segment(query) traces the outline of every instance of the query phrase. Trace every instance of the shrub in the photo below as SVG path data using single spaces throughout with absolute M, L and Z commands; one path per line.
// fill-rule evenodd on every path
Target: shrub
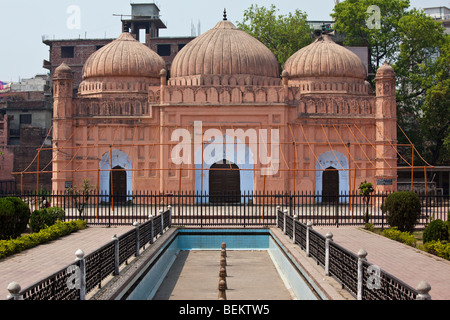
M 387 221 L 391 227 L 397 227 L 400 231 L 405 232 L 413 232 L 418 219 L 421 212 L 421 206 L 419 198 L 417 194 L 413 192 L 409 191 L 398 191 L 388 195 L 385 200 L 381 207 L 383 212 L 387 214 Z
M 45 208 L 36 210 L 31 214 L 30 221 L 29 225 L 32 232 L 36 233 L 45 228 L 54 225 L 58 221 L 64 221 L 65 217 L 65 213 L 63 209 L 56 207 L 49 208 Z
M 390 239 L 401 242 L 407 245 L 414 247 L 416 246 L 416 240 L 413 235 L 412 235 L 408 232 L 403 232 L 397 229 L 397 227 L 393 227 L 393 228 L 383 230 L 382 235 Z
M 17 237 L 26 230 L 27 226 L 30 216 L 30 209 L 28 205 L 19 198 L 11 197 L 7 197 L 3 198 L 0 198 L 0 239 L 8 239 Z
M 442 243 L 442 242 L 438 240 L 438 241 L 433 240 L 424 244 L 424 248 L 426 252 L 427 252 L 445 259 L 450 260 L 450 243 Z
M 86 222 L 81 220 L 65 222 L 57 222 L 52 226 L 42 230 L 37 233 L 28 234 L 18 238 L 9 240 L 0 240 L 0 259 L 19 252 L 36 246 L 40 244 L 45 243 L 49 241 L 54 240 L 60 237 L 85 228 L 86 226 Z
M 439 241 L 437 240 L 446 241 L 449 239 L 449 232 L 447 223 L 439 219 L 438 219 L 431 221 L 424 230 L 423 235 L 423 239 L 424 243 L 432 241 Z

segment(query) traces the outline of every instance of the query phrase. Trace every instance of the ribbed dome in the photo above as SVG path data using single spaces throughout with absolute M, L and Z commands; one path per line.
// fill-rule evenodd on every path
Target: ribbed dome
M 263 44 L 258 40 L 243 31 L 238 29 L 230 21 L 224 20 L 218 23 L 214 28 L 206 32 L 190 42 L 179 52 L 173 61 L 171 69 L 171 77 L 176 78 L 203 75 L 247 75 L 263 77 L 279 78 L 279 68 L 277 60 L 273 53 Z
M 100 49 L 90 56 L 86 62 L 83 69 L 83 79 L 98 77 L 118 76 L 137 77 L 146 77 L 159 78 L 160 71 L 165 67 L 165 63 L 162 58 L 149 48 L 135 39 L 131 34 L 124 32 L 115 40 Z
M 376 78 L 395 78 L 395 72 L 392 66 L 386 61 L 385 61 L 383 65 L 377 69 Z
M 358 56 L 344 47 L 337 44 L 327 35 L 322 35 L 311 44 L 299 50 L 286 61 L 283 69 L 288 72 L 290 79 L 295 79 L 317 77 L 344 77 L 364 80 L 367 76 L 365 66 Z

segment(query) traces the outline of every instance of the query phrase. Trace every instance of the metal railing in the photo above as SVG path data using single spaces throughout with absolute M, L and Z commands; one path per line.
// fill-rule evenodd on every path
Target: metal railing
M 156 239 L 162 236 L 166 230 L 172 226 L 171 221 L 171 210 L 170 206 L 166 211 L 161 211 L 158 215 L 150 217 L 143 224 L 135 223 L 133 229 L 124 234 L 119 237 L 114 236 L 112 240 L 97 250 L 85 256 L 81 250 L 76 251 L 77 260 L 64 268 L 28 287 L 22 290 L 17 283 L 11 283 L 8 287 L 10 294 L 7 300 L 85 300 L 88 293 L 101 286 L 103 280 L 111 275 L 119 275 L 119 266 L 124 264 L 133 256 L 140 256 L 140 249 L 144 249 L 147 244 L 152 245 Z
M 326 237 L 312 229 L 312 223 L 303 224 L 297 218 L 290 215 L 287 209 L 283 211 L 279 207 L 277 210 L 277 226 L 292 240 L 294 244 L 298 245 L 305 251 L 307 256 L 313 259 L 325 269 L 325 275 L 335 278 L 348 292 L 359 300 L 426 300 L 431 299 L 428 293 L 431 288 L 426 282 L 421 282 L 416 290 L 407 284 L 386 272 L 382 270 L 377 266 L 368 262 L 365 258 L 368 253 L 361 249 L 357 254 L 352 253 L 336 243 L 332 241 L 332 234 L 328 233 Z
M 172 221 L 173 225 L 206 227 L 211 226 L 267 226 L 276 224 L 276 206 L 295 212 L 299 221 L 305 222 L 310 221 L 317 225 L 332 225 L 336 226 L 347 225 L 364 226 L 366 214 L 370 223 L 383 228 L 388 226 L 385 214 L 381 209 L 381 205 L 389 193 L 375 193 L 366 198 L 358 194 L 344 194 L 337 196 L 329 196 L 316 193 L 299 192 L 294 194 L 282 192 L 277 193 L 245 192 L 238 195 L 234 194 L 210 194 L 195 192 L 141 192 L 137 191 L 124 195 L 115 195 L 93 192 L 82 194 L 69 194 L 65 192 L 59 192 L 35 195 L 35 193 L 9 194 L 21 198 L 28 203 L 32 211 L 41 206 L 43 197 L 47 199 L 51 205 L 61 207 L 65 212 L 66 220 L 82 219 L 91 225 L 127 225 L 136 221 L 143 222 L 147 220 L 148 216 L 157 214 L 159 210 L 168 205 L 172 206 Z M 450 195 L 422 194 L 418 193 L 423 209 L 416 226 L 424 226 L 429 223 L 431 218 L 447 221 L 450 208 Z

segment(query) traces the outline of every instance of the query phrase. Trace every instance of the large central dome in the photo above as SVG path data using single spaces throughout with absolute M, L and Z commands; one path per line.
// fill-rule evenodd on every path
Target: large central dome
M 273 53 L 263 44 L 258 40 L 245 32 L 236 28 L 230 21 L 222 20 L 212 29 L 199 36 L 186 45 L 177 55 L 173 61 L 171 69 L 171 78 L 189 78 L 201 76 L 239 76 L 246 75 L 251 77 L 268 78 L 279 78 L 279 68 L 277 60 Z

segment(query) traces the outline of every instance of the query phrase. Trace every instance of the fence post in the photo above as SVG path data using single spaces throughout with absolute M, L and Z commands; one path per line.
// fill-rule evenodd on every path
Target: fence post
M 162 209 L 159 210 L 159 211 L 161 222 L 161 236 L 164 232 L 164 223 L 163 214 L 164 210 Z
M 114 274 L 115 276 L 119 274 L 119 240 L 116 234 L 112 237 L 112 241 L 114 241 Z
M 307 222 L 306 239 L 306 254 L 308 258 L 310 256 L 309 249 L 310 245 L 309 247 L 309 240 L 310 230 L 312 227 L 312 222 L 310 221 Z
M 133 224 L 134 228 L 135 228 L 136 242 L 136 251 L 135 255 L 137 258 L 140 254 L 139 255 L 140 243 L 139 226 L 139 224 L 136 220 Z
M 76 257 L 75 261 L 79 261 L 80 274 L 80 300 L 85 300 L 86 298 L 86 266 L 85 262 L 84 253 L 81 249 L 79 249 L 75 252 Z
M 10 294 L 7 296 L 7 300 L 23 300 L 21 294 L 20 296 L 21 286 L 16 282 L 12 282 L 8 285 L 7 290 L 8 290 Z
M 418 284 L 417 289 L 417 290 L 419 293 L 416 298 L 416 300 L 432 300 L 430 295 L 429 294 L 430 289 L 431 291 L 431 287 L 429 283 L 425 281 L 422 281 Z
M 277 227 L 281 229 L 281 225 L 280 227 L 279 222 L 278 215 L 279 217 L 279 212 L 281 212 L 280 208 L 281 210 L 281 207 L 280 206 L 276 206 L 276 223 Z
M 154 219 L 151 213 L 149 214 L 150 226 L 150 244 L 153 244 L 154 240 L 153 242 L 154 236 Z
M 357 300 L 362 300 L 363 282 L 363 261 L 367 260 L 366 259 L 367 253 L 364 249 L 360 249 L 357 254 L 358 258 L 358 267 L 357 278 L 358 276 L 357 283 Z
M 333 241 L 333 234 L 330 232 L 329 231 L 326 235 L 325 250 L 325 275 L 328 276 L 330 275 L 329 269 L 330 251 L 330 241 Z
M 288 213 L 288 209 L 284 209 L 286 210 L 283 210 L 283 231 L 285 235 L 286 233 L 286 217 Z
M 296 221 L 298 217 L 297 215 L 294 215 L 293 220 L 293 234 L 292 236 L 293 242 L 295 245 L 296 236 L 295 238 L 296 230 L 295 232 Z
M 171 227 L 172 225 L 172 209 L 171 205 L 168 205 L 169 216 L 168 227 Z

